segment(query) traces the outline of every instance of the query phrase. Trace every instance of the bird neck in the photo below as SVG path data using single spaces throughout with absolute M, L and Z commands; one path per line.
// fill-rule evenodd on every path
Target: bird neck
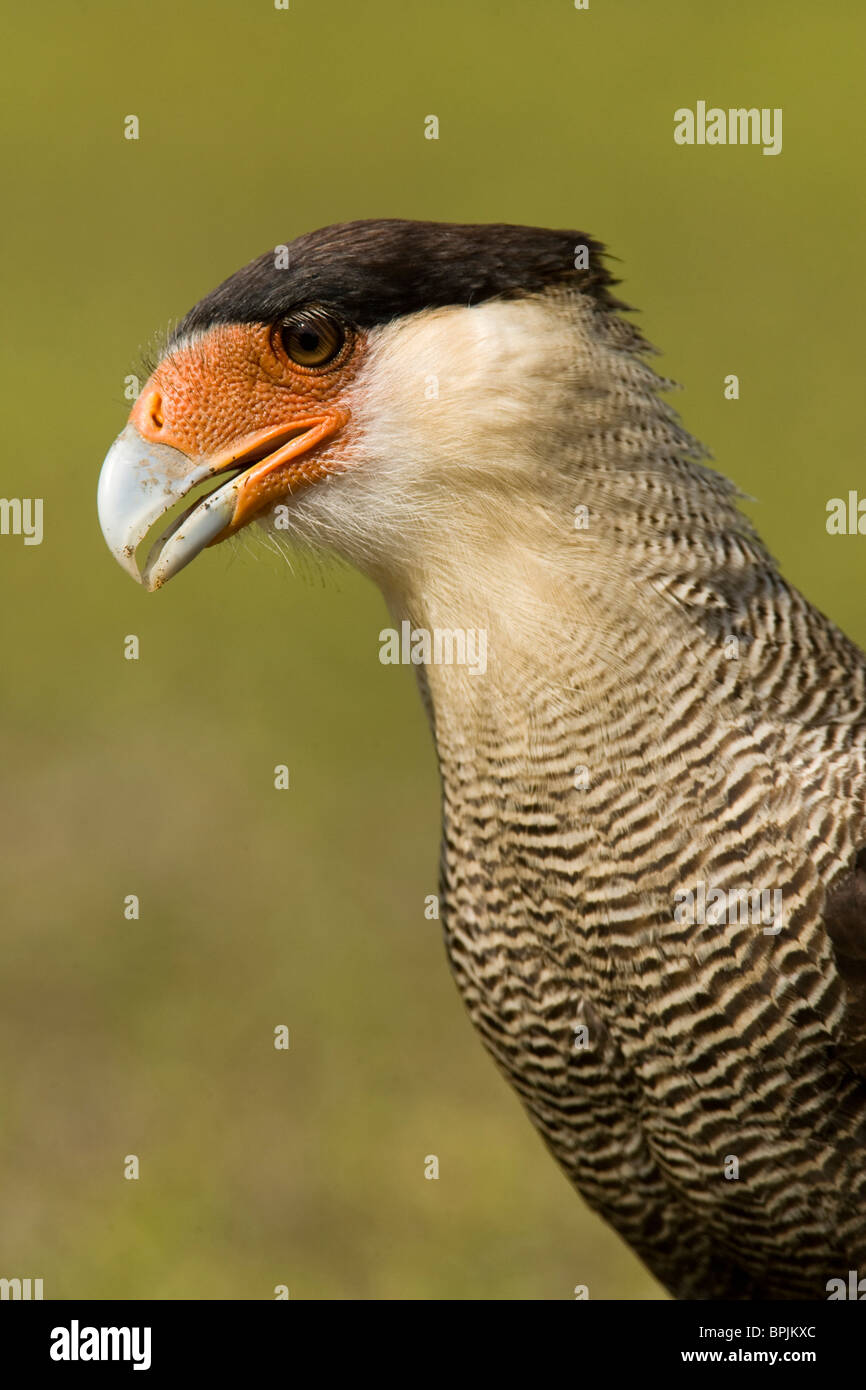
M 551 798 L 568 769 L 604 760 L 608 775 L 631 783 L 664 778 L 671 720 L 676 725 L 678 692 L 687 704 L 696 738 L 711 736 L 721 709 L 735 723 L 748 702 L 766 714 L 755 694 L 781 645 L 790 668 L 839 660 L 855 674 L 853 698 L 834 679 L 822 698 L 827 718 L 851 718 L 849 707 L 862 708 L 862 675 L 849 646 L 784 581 L 739 506 L 735 485 L 703 465 L 704 452 L 662 397 L 668 383 L 643 360 L 649 348 L 631 324 L 579 297 L 548 295 L 531 302 L 488 304 L 462 318 L 447 314 L 401 328 L 400 343 L 412 362 L 439 363 L 444 328 L 454 356 L 435 400 L 411 406 L 411 387 L 384 371 L 364 438 L 383 467 L 377 476 L 376 542 L 346 553 L 379 583 L 400 626 L 406 622 L 434 726 L 446 783 L 454 766 L 490 767 L 492 785 L 505 764 L 531 796 L 542 785 Z M 396 421 L 400 421 L 400 466 L 393 462 Z M 774 713 L 785 722 L 784 701 Z
M 476 553 L 470 580 L 459 562 L 447 564 L 440 558 L 433 572 L 414 571 L 413 582 L 387 594 L 401 639 L 418 667 L 423 692 L 434 729 L 444 780 L 462 781 L 467 766 L 501 772 L 505 758 L 517 783 L 538 784 L 541 767 L 551 785 L 591 757 L 577 731 L 592 722 L 601 707 L 612 711 L 628 691 L 665 688 L 665 665 L 676 641 L 682 647 L 682 616 L 668 600 L 634 573 L 632 549 L 626 544 L 621 554 L 601 537 L 551 544 L 551 516 L 541 509 L 523 517 L 517 534 L 503 523 L 498 545 L 488 540 L 482 557 Z M 540 752 L 559 737 L 567 739 L 558 771 Z M 654 656 L 660 670 L 648 674 Z
M 442 759 L 463 758 L 466 750 L 495 761 L 518 728 L 529 777 L 536 743 L 554 729 L 591 720 L 601 707 L 614 708 L 626 692 L 643 691 L 645 707 L 669 688 L 671 653 L 688 652 L 695 665 L 694 687 L 712 684 L 749 622 L 746 589 L 773 565 L 735 507 L 733 489 L 695 462 L 683 466 L 679 478 L 668 480 L 650 459 L 616 467 L 611 450 L 596 460 L 572 438 L 566 457 L 551 460 L 536 496 L 485 496 L 476 514 L 468 503 L 445 544 L 415 551 L 414 563 L 379 578 L 403 639 L 419 668 Z M 648 721 L 664 712 L 645 709 Z
M 661 396 L 673 384 L 659 377 L 643 358 L 650 348 L 631 324 L 583 296 L 556 292 L 527 301 L 495 303 L 410 324 L 400 330 L 401 358 L 430 367 L 440 362 L 446 340 L 452 355 L 435 400 L 417 403 L 417 385 L 401 383 L 397 370 L 380 371 L 363 437 L 383 462 L 377 479 L 377 547 L 348 554 L 378 582 L 400 622 L 410 623 L 441 738 L 446 726 L 472 735 L 495 722 L 496 711 L 535 708 L 568 686 L 568 701 L 593 707 L 611 678 L 623 685 L 641 675 L 649 647 L 693 624 L 689 641 L 717 645 L 725 629 L 717 614 L 736 607 L 736 591 L 749 573 L 773 564 L 738 509 L 736 488 L 701 464 L 705 453 Z M 400 467 L 389 466 L 397 419 L 400 424 Z M 461 664 L 441 659 L 456 647 L 475 658 Z

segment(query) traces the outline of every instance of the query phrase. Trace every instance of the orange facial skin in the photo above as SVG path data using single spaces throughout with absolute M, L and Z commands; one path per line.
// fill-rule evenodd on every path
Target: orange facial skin
M 288 494 L 342 466 L 331 442 L 350 422 L 343 396 L 358 372 L 367 345 L 362 334 L 350 333 L 334 360 L 317 369 L 299 365 L 286 356 L 277 327 L 254 325 L 218 325 L 191 345 L 181 347 L 164 359 L 146 382 L 129 419 L 145 440 L 179 449 L 195 463 L 210 462 L 214 473 L 233 467 L 245 469 L 232 522 L 217 539 L 222 540 Z

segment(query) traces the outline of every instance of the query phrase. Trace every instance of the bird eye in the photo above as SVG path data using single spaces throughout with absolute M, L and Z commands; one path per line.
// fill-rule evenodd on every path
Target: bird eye
M 344 344 L 346 335 L 342 325 L 323 310 L 308 309 L 297 312 L 283 322 L 279 330 L 283 348 L 290 359 L 299 365 L 310 368 L 324 366 L 335 358 Z

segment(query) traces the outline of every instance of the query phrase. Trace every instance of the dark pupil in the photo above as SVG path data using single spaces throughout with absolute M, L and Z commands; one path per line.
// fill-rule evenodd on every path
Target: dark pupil
M 318 332 L 308 329 L 300 332 L 298 339 L 300 348 L 307 353 L 313 353 L 320 347 L 320 338 Z

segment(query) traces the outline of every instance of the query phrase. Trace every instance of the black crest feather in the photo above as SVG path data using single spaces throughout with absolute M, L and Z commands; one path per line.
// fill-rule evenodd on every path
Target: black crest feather
M 181 321 L 172 341 L 222 323 L 274 322 L 302 303 L 316 302 L 331 307 L 352 324 L 366 329 L 423 309 L 455 305 L 474 305 L 493 297 L 540 291 L 558 283 L 570 283 L 606 307 L 621 307 L 609 292 L 615 282 L 603 262 L 603 246 L 576 230 L 554 230 L 505 224 L 457 224 L 386 219 L 338 224 L 302 235 L 288 245 L 288 267 L 278 269 L 276 252 L 273 248 L 238 271 L 203 299 Z M 588 262 L 586 268 L 575 268 L 575 260 Z M 579 247 L 586 247 L 586 256 L 578 255 Z

